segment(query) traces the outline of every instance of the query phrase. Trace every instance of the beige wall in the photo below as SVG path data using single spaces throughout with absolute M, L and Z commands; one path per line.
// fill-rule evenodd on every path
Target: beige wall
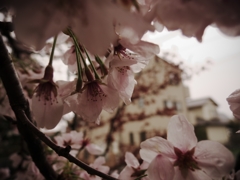
M 206 130 L 207 136 L 209 140 L 217 141 L 224 144 L 228 142 L 230 133 L 228 129 L 226 127 L 220 126 L 210 126 L 206 128 Z
M 203 106 L 203 118 L 206 120 L 210 120 L 217 117 L 217 109 L 216 111 L 217 106 L 215 105 L 214 104 L 212 101 L 208 101 L 208 103 Z
M 198 124 L 197 123 L 197 118 L 203 118 L 203 111 L 201 106 L 200 108 L 198 108 L 190 109 L 188 113 L 189 113 L 189 121 L 194 125 Z

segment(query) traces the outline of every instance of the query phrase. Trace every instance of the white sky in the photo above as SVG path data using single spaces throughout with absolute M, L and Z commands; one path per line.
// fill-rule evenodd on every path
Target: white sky
M 160 45 L 160 55 L 165 51 L 177 53 L 185 63 L 194 68 L 199 66 L 204 63 L 207 59 L 211 59 L 212 65 L 208 66 L 207 70 L 193 76 L 191 80 L 184 83 L 189 86 L 191 98 L 211 97 L 219 106 L 218 111 L 223 113 L 232 118 L 232 114 L 229 108 L 226 99 L 234 90 L 240 88 L 240 37 L 230 37 L 223 34 L 217 29 L 212 27 L 208 27 L 205 32 L 203 38 L 203 42 L 199 43 L 195 38 L 189 38 L 182 36 L 180 31 L 175 31 L 169 32 L 166 30 L 160 33 L 148 33 L 144 38 L 145 40 L 153 42 Z

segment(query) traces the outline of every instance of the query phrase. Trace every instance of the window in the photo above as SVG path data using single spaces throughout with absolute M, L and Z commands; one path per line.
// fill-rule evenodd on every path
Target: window
M 130 145 L 134 145 L 134 134 L 131 132 L 130 131 L 129 137 L 130 141 Z
M 141 96 L 138 101 L 138 105 L 140 108 L 144 108 L 144 100 Z
M 146 133 L 147 132 L 144 131 L 140 132 L 140 140 L 141 142 L 145 140 L 146 140 Z
M 172 85 L 178 85 L 179 81 L 180 83 L 180 78 L 178 74 L 175 72 L 171 72 L 169 75 L 169 84 Z
M 167 109 L 172 109 L 174 106 L 173 102 L 169 100 L 165 100 L 164 103 L 164 108 Z
M 165 100 L 164 103 L 164 108 L 167 109 L 174 109 L 178 111 L 180 111 L 182 108 L 181 103 L 177 101 L 167 100 Z
M 177 111 L 180 111 L 182 109 L 181 104 L 181 103 L 176 101 L 175 103 L 174 101 L 174 106 Z

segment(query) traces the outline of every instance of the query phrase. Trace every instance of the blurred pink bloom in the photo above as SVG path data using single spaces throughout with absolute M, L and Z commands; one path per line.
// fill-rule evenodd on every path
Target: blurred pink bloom
M 205 180 L 220 179 L 230 173 L 234 166 L 234 158 L 231 152 L 221 144 L 217 142 L 207 140 L 198 142 L 194 132 L 194 128 L 183 115 L 177 115 L 172 117 L 168 125 L 167 140 L 160 137 L 154 137 L 147 140 L 141 143 L 141 147 L 140 154 L 142 159 L 150 163 L 151 163 L 149 167 L 147 172 L 151 180 L 192 180 L 196 179 L 198 180 L 203 179 Z
M 159 0 L 157 5 L 152 10 L 152 12 L 155 12 L 152 19 L 157 18 L 159 22 L 166 26 L 168 30 L 175 30 L 180 29 L 185 36 L 192 37 L 196 37 L 200 41 L 202 40 L 202 36 L 206 27 L 213 24 L 219 28 L 223 32 L 228 35 L 236 36 L 240 34 L 240 20 L 239 9 L 234 7 L 239 7 L 239 1 L 227 1 L 229 2 L 221 1 L 210 1 L 206 0 L 196 1 L 167 0 Z
M 59 146 L 61 146 L 65 147 L 69 145 L 72 149 L 71 153 L 72 155 L 76 155 L 78 151 L 84 148 L 86 148 L 89 153 L 94 155 L 98 155 L 103 153 L 103 149 L 96 145 L 97 144 L 90 143 L 92 142 L 88 139 L 85 139 L 83 134 L 82 132 L 72 131 L 69 133 L 64 133 L 59 136 L 55 136 L 54 138 L 56 142 Z
M 233 114 L 235 117 L 236 118 L 240 120 L 240 89 L 238 89 L 236 90 L 228 96 L 227 100 L 229 105 L 230 105 L 230 108 L 233 113 Z
M 104 55 L 111 43 L 117 40 L 114 28 L 114 24 L 124 25 L 131 28 L 135 34 L 139 34 L 136 32 L 145 32 L 152 28 L 151 24 L 145 21 L 141 16 L 134 13 L 130 13 L 121 7 L 108 0 L 102 0 L 100 1 L 96 0 L 80 1 L 78 0 L 64 1 L 60 3 L 57 1 L 46 1 L 48 0 L 35 1 L 25 0 L 20 2 L 16 0 L 14 0 L 7 3 L 10 7 L 13 7 L 15 13 L 14 24 L 15 32 L 18 39 L 28 45 L 34 46 L 38 50 L 44 46 L 46 40 L 69 27 L 75 32 L 80 42 L 93 54 Z
M 125 161 L 127 165 L 121 172 L 119 175 L 119 179 L 122 180 L 133 180 L 140 176 L 145 174 L 145 172 L 149 165 L 150 164 L 145 161 L 140 165 L 137 159 L 132 153 L 128 152 L 126 152 L 125 155 Z M 144 180 L 148 180 L 148 177 L 145 177 L 141 179 Z
M 13 153 L 9 158 L 12 162 L 12 167 L 16 168 L 21 162 L 22 161 L 22 157 L 17 154 L 18 153 Z
M 91 163 L 90 166 L 91 167 L 97 170 L 106 174 L 108 174 L 108 173 L 110 169 L 108 166 L 105 166 L 102 164 L 106 163 L 105 158 L 101 156 L 96 159 L 95 160 L 92 165 Z M 98 176 L 88 174 L 86 171 L 82 171 L 84 172 L 81 172 L 80 177 L 84 179 L 85 180 L 100 180 L 102 179 Z
M 81 145 L 80 146 L 80 142 L 83 138 L 83 134 L 82 132 L 72 131 L 69 133 L 63 133 L 59 136 L 55 136 L 54 138 L 57 144 L 57 145 L 61 146 L 65 146 L 64 147 L 68 145 L 75 149 L 80 149 Z
M 99 82 L 94 80 L 85 84 L 85 87 L 84 87 L 82 92 L 76 93 L 72 95 L 65 99 L 65 102 L 69 105 L 70 109 L 76 113 L 80 116 L 85 120 L 99 124 L 100 121 L 99 116 L 103 109 L 109 112 L 113 112 L 113 111 L 119 104 L 119 97 L 116 91 L 110 87 Z
M 78 71 L 77 68 L 77 64 L 76 55 L 75 46 L 72 46 L 70 49 L 65 52 L 62 58 L 63 63 L 68 66 L 69 71 L 75 73 Z
M 117 170 L 114 170 L 111 174 L 111 176 L 117 179 L 119 179 L 119 175 Z
M 0 168 L 0 176 L 1 180 L 7 180 L 10 176 L 10 172 L 9 168 Z

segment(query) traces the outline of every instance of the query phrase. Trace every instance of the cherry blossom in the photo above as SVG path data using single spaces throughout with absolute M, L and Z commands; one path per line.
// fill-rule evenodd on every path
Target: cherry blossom
M 114 52 L 113 56 L 110 56 L 107 61 L 109 61 L 109 74 L 107 80 L 109 85 L 118 91 L 119 95 L 123 101 L 127 104 L 131 103 L 131 98 L 134 88 L 135 84 L 137 83 L 135 79 L 134 78 L 134 73 L 137 73 L 141 71 L 148 63 L 150 59 L 154 54 L 159 53 L 159 48 L 157 45 L 143 41 L 140 41 L 136 44 L 132 44 L 126 39 L 120 39 L 118 45 L 114 47 Z M 126 49 L 128 48 L 129 50 Z
M 32 82 L 37 82 L 39 83 L 35 90 L 35 92 L 32 99 L 32 110 L 38 127 L 50 129 L 54 128 L 60 120 L 62 116 L 64 107 L 62 99 L 58 96 L 57 86 L 53 81 L 53 70 L 52 66 L 47 66 L 45 70 L 45 73 L 43 78 L 42 79 L 32 80 Z
M 206 180 L 219 179 L 219 180 L 230 173 L 234 166 L 234 158 L 231 152 L 221 144 L 217 142 L 206 140 L 198 142 L 196 137 L 194 133 L 194 128 L 187 120 L 183 115 L 174 115 L 171 119 L 168 125 L 167 140 L 160 137 L 154 137 L 147 140 L 141 143 L 141 147 L 140 154 L 142 159 L 150 163 L 150 165 L 147 172 L 151 178 L 151 180 L 167 179 L 172 180 L 185 180 L 202 179 Z
M 106 161 L 104 157 L 100 156 L 101 157 L 96 158 L 94 162 L 91 165 L 90 163 L 90 167 L 91 167 L 106 174 L 109 172 L 110 168 L 107 166 L 102 165 L 106 162 Z M 85 180 L 101 180 L 101 178 L 97 176 L 88 174 L 86 171 L 82 171 L 84 172 L 81 172 L 80 177 L 84 179 Z
M 232 111 L 234 116 L 238 119 L 240 120 L 240 89 L 238 89 L 236 90 L 228 96 L 227 100 L 231 110 Z
M 118 64 L 118 60 L 119 62 L 118 58 L 116 61 L 114 60 L 111 61 L 110 66 L 109 72 L 107 80 L 109 85 L 118 91 L 119 95 L 124 102 L 125 104 L 129 104 L 131 102 L 131 98 L 134 88 L 135 84 L 137 84 L 137 83 L 134 77 L 134 73 L 131 70 L 129 66 L 123 65 L 125 64 L 129 64 L 129 62 L 127 61 L 121 61 L 122 65 L 114 65 L 116 64 L 114 63 Z
M 85 120 L 99 124 L 100 121 L 99 116 L 103 109 L 109 112 L 113 112 L 113 111 L 119 104 L 119 97 L 116 91 L 110 87 L 95 80 L 85 84 L 85 87 L 84 87 L 82 92 L 76 93 L 66 98 L 65 101 L 69 106 L 71 110 L 78 114 L 80 116 Z
M 91 143 L 91 142 L 89 139 L 85 138 L 82 132 L 72 131 L 69 133 L 64 133 L 60 135 L 62 136 L 55 136 L 54 138 L 58 145 L 61 146 L 65 147 L 67 146 L 71 146 L 72 150 L 71 154 L 76 155 L 76 153 L 80 150 L 84 148 L 86 148 L 89 153 L 94 155 L 98 155 L 103 153 L 103 149 L 95 144 Z
M 145 162 L 145 161 L 140 165 L 137 159 L 132 153 L 128 152 L 126 152 L 125 155 L 125 161 L 127 165 L 121 172 L 119 175 L 119 179 L 122 180 L 126 179 L 131 180 L 133 180 L 142 175 L 144 175 L 145 172 L 148 167 L 149 163 Z M 141 179 L 144 180 L 148 180 L 147 176 Z

